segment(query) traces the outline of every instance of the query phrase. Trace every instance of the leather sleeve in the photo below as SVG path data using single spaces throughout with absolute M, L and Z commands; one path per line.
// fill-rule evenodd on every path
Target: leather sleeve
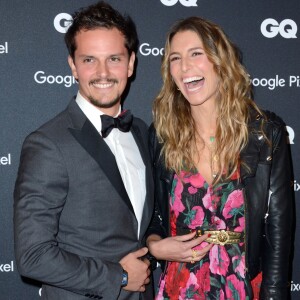
M 266 234 L 268 235 L 264 245 L 262 265 L 263 275 L 263 280 L 261 288 L 260 299 L 277 300 L 283 300 L 288 299 L 288 279 L 290 260 L 291 238 L 292 233 L 293 203 L 293 193 L 291 185 L 291 164 L 289 147 L 287 143 L 287 137 L 284 123 L 275 115 L 271 114 L 267 127 L 267 131 L 271 129 L 272 135 L 270 140 L 272 148 L 272 164 L 270 176 L 270 188 L 271 194 L 269 204 L 268 216 L 266 220 Z

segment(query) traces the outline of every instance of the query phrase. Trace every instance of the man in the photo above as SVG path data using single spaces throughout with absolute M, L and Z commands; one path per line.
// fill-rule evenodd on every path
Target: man
M 19 272 L 23 275 L 42 282 L 42 299 L 61 300 L 75 300 L 92 298 L 103 299 L 152 299 L 149 281 L 149 261 L 143 258 L 148 251 L 144 246 L 143 236 L 149 224 L 153 208 L 152 189 L 152 179 L 147 148 L 147 127 L 144 122 L 121 110 L 121 96 L 134 69 L 135 53 L 137 46 L 137 35 L 131 19 L 123 16 L 106 3 L 101 2 L 76 12 L 73 17 L 73 22 L 66 34 L 65 39 L 69 52 L 68 61 L 74 76 L 79 82 L 79 92 L 64 111 L 27 137 L 23 145 L 18 175 L 15 190 L 14 217 L 16 258 Z M 119 115 L 119 119 L 110 118 Z

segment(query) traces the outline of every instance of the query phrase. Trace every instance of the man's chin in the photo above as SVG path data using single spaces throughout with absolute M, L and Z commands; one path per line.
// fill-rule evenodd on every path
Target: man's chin
M 101 109 L 108 109 L 113 107 L 119 104 L 121 100 L 120 97 L 118 97 L 114 99 L 109 101 L 109 100 L 106 101 L 93 98 L 89 97 L 89 101 L 95 106 Z

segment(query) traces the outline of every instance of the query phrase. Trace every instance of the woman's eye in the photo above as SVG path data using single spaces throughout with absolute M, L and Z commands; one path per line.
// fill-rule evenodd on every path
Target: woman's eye
M 196 56 L 204 54 L 201 52 L 194 52 L 193 51 L 192 56 Z
M 172 62 L 180 59 L 179 58 L 179 57 L 174 56 L 170 58 L 170 62 Z

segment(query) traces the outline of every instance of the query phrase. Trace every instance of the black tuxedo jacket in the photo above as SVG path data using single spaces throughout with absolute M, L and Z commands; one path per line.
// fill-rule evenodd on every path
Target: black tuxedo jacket
M 147 126 L 142 120 L 134 118 L 131 131 L 137 144 L 146 168 L 146 195 L 139 238 L 137 235 L 137 220 L 119 172 L 114 156 L 105 142 L 73 99 L 67 109 L 27 137 L 23 145 L 14 196 L 14 218 L 15 252 L 18 269 L 22 275 L 43 282 L 42 299 L 61 300 L 76 300 L 92 298 L 105 299 L 152 299 L 145 293 L 130 293 L 121 289 L 122 269 L 118 261 L 127 254 L 144 246 L 143 236 L 149 224 L 153 209 L 153 185 L 147 143 Z

